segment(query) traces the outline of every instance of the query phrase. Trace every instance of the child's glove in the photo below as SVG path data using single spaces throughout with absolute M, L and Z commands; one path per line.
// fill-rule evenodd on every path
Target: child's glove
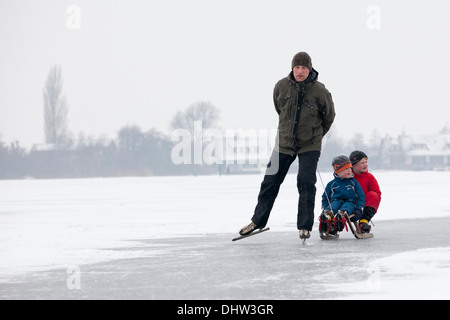
M 352 222 L 356 222 L 360 220 L 361 219 L 364 208 L 356 208 L 354 212 L 353 211 L 354 216 L 351 219 Z

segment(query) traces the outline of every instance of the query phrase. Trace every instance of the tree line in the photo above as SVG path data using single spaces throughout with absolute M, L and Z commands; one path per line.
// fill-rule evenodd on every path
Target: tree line
M 171 153 L 174 143 L 168 136 L 154 129 L 144 131 L 138 126 L 124 126 L 119 130 L 115 139 L 87 139 L 81 134 L 79 139 L 74 139 L 68 127 L 68 120 L 69 110 L 66 97 L 63 90 L 63 78 L 61 66 L 55 65 L 50 68 L 43 90 L 43 113 L 45 140 L 45 144 L 33 146 L 29 151 L 22 147 L 18 141 L 7 145 L 0 140 L 0 179 L 44 178 L 74 178 L 97 177 L 139 176 L 162 175 L 180 175 L 193 173 L 204 174 L 211 172 L 212 168 L 200 166 L 196 168 L 175 165 L 171 160 Z M 172 128 L 183 128 L 191 131 L 191 124 L 195 120 L 204 121 L 206 127 L 216 125 L 219 117 L 219 111 L 210 102 L 199 102 L 178 113 L 173 117 Z
M 0 179 L 37 178 L 41 179 L 60 178 L 112 177 L 175 174 L 182 174 L 179 168 L 170 164 L 170 141 L 162 134 L 154 130 L 143 132 L 138 126 L 129 126 L 121 128 L 115 140 L 100 140 L 90 139 L 83 141 L 66 141 L 64 149 L 53 145 L 36 145 L 28 152 L 17 142 L 7 146 L 0 142 Z
M 195 150 L 195 145 L 203 137 L 196 137 L 199 133 L 194 123 L 201 123 L 202 130 L 212 129 L 219 131 L 220 110 L 209 102 L 200 101 L 175 114 L 171 124 L 172 134 L 167 135 L 154 129 L 146 131 L 135 125 L 120 128 L 115 139 L 92 139 L 80 135 L 79 139 L 74 139 L 68 128 L 68 113 L 67 100 L 63 92 L 62 70 L 60 66 L 52 66 L 43 89 L 43 109 L 45 144 L 34 146 L 30 151 L 23 148 L 18 141 L 7 145 L 0 140 L 0 179 L 9 179 L 36 178 L 41 179 L 62 178 L 110 177 L 133 176 L 208 174 L 226 172 L 227 163 L 199 164 L 191 160 L 189 164 L 176 165 L 172 158 L 175 146 L 181 142 L 173 138 L 173 132 L 180 129 L 190 135 L 191 150 Z M 345 140 L 338 136 L 332 128 L 323 141 L 323 148 L 319 166 L 323 170 L 330 170 L 331 162 L 335 155 L 347 154 L 356 149 L 364 150 L 370 156 L 371 168 L 381 167 L 380 154 L 381 137 L 375 129 L 367 143 L 363 134 L 355 134 L 351 140 Z M 213 142 L 203 141 L 204 146 Z M 265 167 L 263 162 L 260 166 Z
M 18 141 L 7 145 L 0 141 L 0 179 L 15 179 L 32 178 L 41 179 L 140 176 L 188 175 L 217 174 L 226 172 L 226 165 L 220 163 L 206 164 L 175 164 L 171 156 L 175 145 L 180 141 L 173 141 L 171 137 L 153 129 L 146 131 L 137 126 L 124 126 L 119 130 L 115 139 L 92 139 L 82 138 L 78 140 L 67 140 L 62 148 L 52 144 L 36 145 L 30 150 L 25 150 Z M 379 153 L 375 146 L 380 145 L 375 142 L 377 135 L 373 134 L 374 144 L 361 144 L 364 139 L 362 135 L 356 135 L 355 138 L 343 144 L 343 140 L 332 132 L 325 139 L 320 162 L 320 170 L 330 170 L 331 159 L 335 156 L 341 154 L 348 154 L 356 148 L 365 150 L 371 157 L 371 164 L 372 168 L 379 166 Z M 262 163 L 262 169 L 266 163 Z

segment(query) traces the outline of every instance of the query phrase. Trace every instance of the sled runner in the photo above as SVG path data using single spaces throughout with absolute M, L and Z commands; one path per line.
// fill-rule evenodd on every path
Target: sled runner
M 333 235 L 326 233 L 322 233 L 321 231 L 320 236 L 320 238 L 323 240 L 330 240 L 339 239 L 339 234 Z
M 331 229 L 335 230 L 336 226 L 333 223 L 334 217 L 333 213 L 330 213 L 329 220 L 323 221 L 321 219 L 321 223 L 319 226 L 319 230 L 320 236 L 322 240 L 331 240 L 339 238 L 339 234 L 335 231 L 330 234 Z M 350 219 L 354 216 L 348 216 L 348 213 L 344 213 L 343 221 L 348 232 L 347 224 L 349 226 L 352 233 L 357 239 L 367 239 L 375 237 L 372 233 L 362 233 L 359 226 L 358 222 L 353 222 L 352 223 Z M 327 224 L 329 228 L 324 228 Z M 325 222 L 325 224 L 322 223 Z

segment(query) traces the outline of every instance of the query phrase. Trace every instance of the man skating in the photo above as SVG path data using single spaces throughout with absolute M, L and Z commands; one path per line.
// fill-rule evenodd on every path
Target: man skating
M 323 84 L 318 81 L 318 72 L 313 68 L 310 56 L 305 52 L 300 52 L 293 57 L 291 73 L 275 85 L 273 96 L 275 108 L 279 117 L 279 121 L 277 141 L 263 181 L 261 187 L 256 208 L 251 223 L 240 230 L 240 235 L 248 235 L 256 230 L 264 228 L 267 223 L 277 195 L 291 165 L 298 156 L 299 162 L 299 169 L 297 179 L 297 184 L 299 195 L 297 225 L 301 239 L 309 238 L 314 222 L 314 212 L 316 189 L 316 170 L 320 155 L 323 137 L 330 129 L 335 117 L 334 104 L 330 93 Z

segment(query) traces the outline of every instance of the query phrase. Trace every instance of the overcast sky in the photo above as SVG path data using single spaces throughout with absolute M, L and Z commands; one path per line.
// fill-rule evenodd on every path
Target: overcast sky
M 79 132 L 97 137 L 104 135 L 115 139 L 118 130 L 125 125 L 138 125 L 145 131 L 153 128 L 168 134 L 171 120 L 175 113 L 200 100 L 208 101 L 223 111 L 220 124 L 224 128 L 276 129 L 277 119 L 272 100 L 273 87 L 277 81 L 289 74 L 293 55 L 300 51 L 308 51 L 312 57 L 314 68 L 320 72 L 319 81 L 323 82 L 333 95 L 337 114 L 334 133 L 347 137 L 356 132 L 370 133 L 376 126 L 380 134 L 419 133 L 435 133 L 450 122 L 450 104 L 447 99 L 450 65 L 450 47 L 448 43 L 450 3 L 442 0 L 415 1 L 347 0 L 306 1 L 200 0 L 166 0 L 162 1 L 138 0 L 0 0 L 0 138 L 4 143 L 18 140 L 24 145 L 44 142 L 42 90 L 51 66 L 57 64 L 62 66 L 65 93 L 69 107 L 69 128 L 77 138 Z

